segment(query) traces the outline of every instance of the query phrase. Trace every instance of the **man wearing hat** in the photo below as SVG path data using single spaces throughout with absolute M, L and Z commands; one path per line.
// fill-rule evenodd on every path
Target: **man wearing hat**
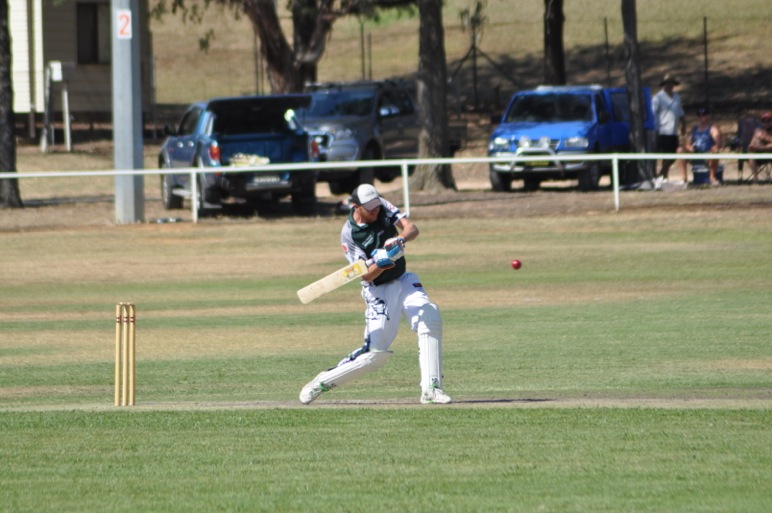
M 662 153 L 677 153 L 679 146 L 679 124 L 681 137 L 686 134 L 686 120 L 680 96 L 674 90 L 674 86 L 681 84 L 672 75 L 666 74 L 660 84 L 663 88 L 652 98 L 652 108 L 654 116 L 655 127 L 657 131 L 657 150 Z M 659 176 L 665 181 L 668 177 L 669 170 L 675 160 L 662 160 L 662 166 Z M 686 165 L 682 163 L 681 168 L 684 184 L 688 181 Z
M 722 143 L 722 135 L 719 127 L 711 122 L 709 109 L 706 107 L 701 107 L 697 109 L 698 123 L 693 126 L 691 133 L 685 144 L 684 151 L 690 153 L 719 153 Z M 710 185 L 722 185 L 717 178 L 717 173 L 719 162 L 715 159 L 708 160 L 691 160 L 693 166 L 707 166 L 709 171 L 709 181 Z
M 317 375 L 300 391 L 300 402 L 308 405 L 323 393 L 383 367 L 391 355 L 390 347 L 397 335 L 400 322 L 403 316 L 417 335 L 418 343 L 421 394 L 420 403 L 448 404 L 452 399 L 442 390 L 442 321 L 438 307 L 430 301 L 417 275 L 406 271 L 405 244 L 416 239 L 419 233 L 418 228 L 392 204 L 380 196 L 372 185 L 362 184 L 356 188 L 351 197 L 352 206 L 341 233 L 341 242 L 345 257 L 351 264 L 361 259 L 366 261 L 369 270 L 362 277 L 362 297 L 366 303 L 365 318 L 364 345 L 345 357 L 334 367 Z
M 763 153 L 772 153 L 772 112 L 764 112 L 761 116 L 761 126 L 755 130 L 753 137 L 748 147 L 748 152 Z M 772 163 L 768 160 L 749 159 L 749 163 L 752 171 L 754 183 L 758 183 L 758 174 L 762 165 Z

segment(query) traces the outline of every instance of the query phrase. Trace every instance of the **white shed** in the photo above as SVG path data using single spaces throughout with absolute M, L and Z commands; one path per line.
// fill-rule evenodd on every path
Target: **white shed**
M 18 114 L 41 114 L 45 109 L 45 70 L 53 62 L 61 62 L 67 82 L 70 113 L 78 121 L 110 120 L 112 108 L 111 31 L 111 0 L 9 0 L 9 22 L 12 50 L 12 77 L 14 92 L 14 111 Z M 140 9 L 133 28 L 140 38 L 143 99 L 144 111 L 148 112 L 152 97 L 152 40 L 149 28 L 148 11 L 148 0 L 140 0 Z M 58 87 L 53 87 L 52 94 L 57 119 L 61 114 L 61 101 Z

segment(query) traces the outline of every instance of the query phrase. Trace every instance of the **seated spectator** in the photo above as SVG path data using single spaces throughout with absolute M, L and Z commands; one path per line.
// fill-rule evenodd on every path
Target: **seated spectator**
M 772 153 L 772 112 L 764 112 L 761 117 L 762 126 L 756 129 L 752 139 L 748 146 L 748 151 L 754 153 Z M 772 163 L 772 161 L 768 160 L 749 159 L 749 162 L 753 176 L 753 183 L 758 183 L 758 176 L 761 165 Z
M 691 153 L 718 153 L 721 146 L 721 132 L 717 125 L 712 124 L 710 120 L 709 112 L 707 108 L 700 108 L 697 112 L 699 120 L 698 124 L 693 126 L 685 145 L 685 151 Z M 711 185 L 721 185 L 716 177 L 716 173 L 719 163 L 717 159 L 707 160 L 707 164 L 709 172 L 709 180 Z M 692 165 L 706 165 L 706 160 L 691 160 Z
M 740 153 L 748 153 L 748 147 L 755 133 L 756 129 L 760 127 L 760 122 L 754 117 L 749 116 L 738 119 L 737 135 L 733 143 L 733 149 L 739 150 Z M 738 172 L 741 180 L 744 165 L 747 159 L 738 159 L 737 162 Z

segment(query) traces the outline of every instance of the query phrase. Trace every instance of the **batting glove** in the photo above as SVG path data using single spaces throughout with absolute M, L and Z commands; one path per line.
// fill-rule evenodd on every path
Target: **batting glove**
M 380 249 L 373 251 L 372 255 L 371 255 L 376 264 L 378 268 L 383 270 L 391 268 L 395 266 L 394 261 L 386 249 Z
M 395 261 L 402 257 L 404 254 L 405 239 L 401 237 L 391 239 L 387 240 L 384 247 L 389 253 L 390 258 Z

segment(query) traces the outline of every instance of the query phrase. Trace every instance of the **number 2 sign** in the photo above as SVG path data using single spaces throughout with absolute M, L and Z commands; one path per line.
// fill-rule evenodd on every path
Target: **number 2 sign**
M 131 10 L 117 10 L 117 39 L 132 39 L 132 15 Z

